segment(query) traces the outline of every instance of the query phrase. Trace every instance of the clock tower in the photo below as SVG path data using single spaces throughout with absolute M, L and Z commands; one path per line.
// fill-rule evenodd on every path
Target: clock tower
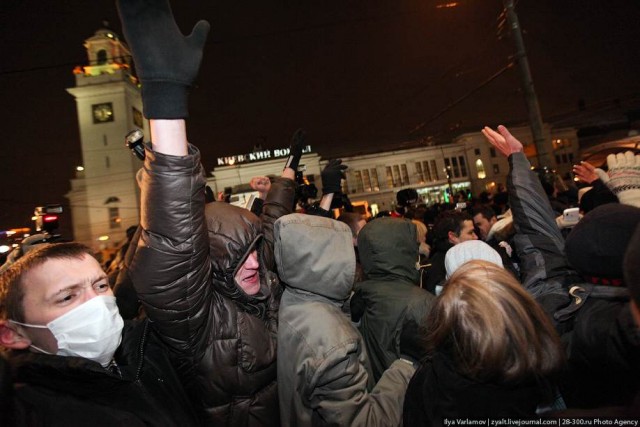
M 75 67 L 75 87 L 66 89 L 76 100 L 83 164 L 71 181 L 71 190 L 66 196 L 70 202 L 75 240 L 97 249 L 112 247 L 125 238 L 126 229 L 139 222 L 139 192 L 135 176 L 142 163 L 125 147 L 125 135 L 132 130 L 139 129 L 149 136 L 148 122 L 143 118 L 142 103 L 138 81 L 132 73 L 131 55 L 127 47 L 106 24 L 92 36 L 84 41 L 89 64 Z

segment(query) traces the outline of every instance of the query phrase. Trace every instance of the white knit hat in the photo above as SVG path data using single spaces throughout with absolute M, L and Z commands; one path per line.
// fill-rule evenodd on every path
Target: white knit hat
M 495 264 L 501 267 L 504 267 L 500 256 L 498 252 L 486 243 L 480 240 L 471 240 L 457 244 L 448 250 L 445 257 L 446 278 L 448 279 L 462 264 L 472 260 L 484 260 Z

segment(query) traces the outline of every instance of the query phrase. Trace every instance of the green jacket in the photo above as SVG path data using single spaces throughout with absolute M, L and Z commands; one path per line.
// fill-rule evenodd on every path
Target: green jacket
M 357 283 L 351 304 L 353 321 L 359 322 L 359 329 L 364 339 L 371 363 L 374 379 L 377 381 L 391 364 L 400 357 L 400 336 L 403 328 L 412 322 L 421 326 L 435 299 L 434 295 L 417 286 L 420 272 L 415 266 L 419 256 L 415 224 L 405 219 L 385 217 L 377 219 L 367 224 L 359 233 L 358 242 L 360 258 L 367 280 Z

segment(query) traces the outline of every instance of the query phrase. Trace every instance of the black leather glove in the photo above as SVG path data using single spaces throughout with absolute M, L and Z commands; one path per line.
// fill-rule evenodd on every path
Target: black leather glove
M 188 117 L 187 99 L 189 90 L 198 73 L 202 57 L 203 48 L 210 26 L 207 21 L 202 20 L 197 23 L 189 36 L 185 37 L 176 24 L 168 0 L 117 0 L 117 5 L 125 37 L 132 52 L 138 76 L 142 84 L 142 94 L 144 114 L 148 119 L 180 119 Z
M 306 132 L 302 129 L 298 129 L 293 135 L 291 140 L 289 156 L 285 165 L 285 170 L 287 167 L 297 171 L 299 163 L 305 143 L 306 137 Z
M 323 194 L 337 193 L 341 191 L 341 180 L 345 178 L 344 172 L 348 167 L 347 165 L 343 165 L 341 159 L 334 159 L 328 163 L 321 173 L 321 177 L 323 186 L 322 190 Z

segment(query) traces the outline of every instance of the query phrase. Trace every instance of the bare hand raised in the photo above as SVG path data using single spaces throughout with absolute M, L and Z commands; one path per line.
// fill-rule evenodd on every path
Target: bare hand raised
M 523 146 L 521 142 L 513 136 L 505 126 L 499 124 L 497 132 L 487 126 L 483 128 L 482 132 L 486 139 L 506 157 L 507 157 L 516 152 L 523 152 Z
M 267 177 L 253 177 L 250 182 L 250 186 L 254 191 L 258 191 L 261 199 L 265 198 L 271 186 L 271 180 Z
M 580 164 L 573 165 L 573 172 L 576 176 L 579 179 L 587 184 L 591 184 L 591 183 L 599 178 L 594 166 L 587 162 L 581 160 Z

